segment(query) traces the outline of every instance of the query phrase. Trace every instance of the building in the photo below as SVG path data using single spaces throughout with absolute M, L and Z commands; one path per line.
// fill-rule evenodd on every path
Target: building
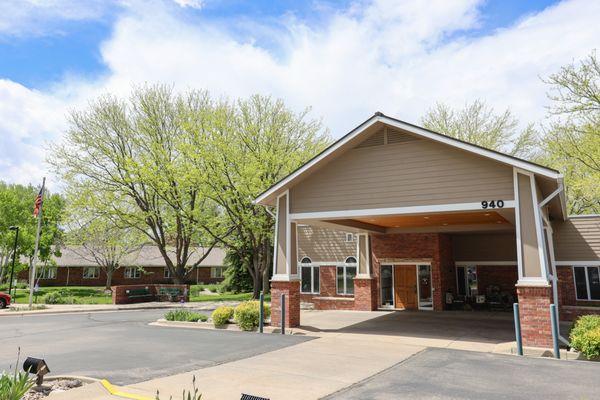
M 84 248 L 80 246 L 67 246 L 61 250 L 61 257 L 55 257 L 51 266 L 42 267 L 37 270 L 36 275 L 40 286 L 104 286 L 106 282 L 106 274 L 98 265 L 91 254 Z M 112 285 L 151 284 L 157 284 L 174 283 L 157 246 L 145 245 L 124 258 L 121 263 L 121 267 L 115 271 L 112 280 Z M 213 248 L 208 255 L 197 267 L 192 269 L 188 275 L 187 283 L 193 284 L 206 283 L 214 283 L 222 281 L 225 268 L 225 251 L 220 248 Z M 195 249 L 189 260 L 189 264 L 195 263 L 206 249 Z M 19 275 L 20 279 L 27 280 L 29 270 L 24 270 Z
M 295 326 L 300 323 L 300 301 L 312 303 L 316 309 L 351 309 L 355 310 L 406 309 L 442 311 L 467 307 L 505 308 L 518 300 L 524 345 L 548 347 L 551 343 L 550 303 L 558 304 L 560 319 L 571 319 L 580 313 L 600 313 L 600 215 L 567 216 L 563 176 L 555 170 L 458 140 L 377 113 L 258 197 L 254 202 L 276 209 L 274 273 L 272 277 L 273 323 L 279 324 L 280 294 L 287 294 L 286 325 Z

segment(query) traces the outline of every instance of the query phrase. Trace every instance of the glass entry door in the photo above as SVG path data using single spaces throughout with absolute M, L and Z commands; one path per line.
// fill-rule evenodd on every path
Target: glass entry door
M 394 295 L 393 290 L 393 266 L 389 265 L 381 265 L 380 276 L 381 300 L 381 308 L 394 308 L 394 303 L 393 299 Z
M 426 309 L 433 310 L 432 292 L 431 271 L 431 265 L 417 265 L 418 273 L 418 281 L 419 303 L 419 309 Z

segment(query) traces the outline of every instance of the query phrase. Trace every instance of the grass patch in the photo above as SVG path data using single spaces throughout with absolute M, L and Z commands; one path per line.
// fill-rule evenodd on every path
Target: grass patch
M 207 321 L 208 317 L 206 315 L 198 313 L 185 309 L 179 309 L 173 310 L 167 312 L 164 316 L 167 321 L 174 321 L 195 322 L 201 321 L 203 322 Z
M 252 299 L 252 293 L 223 293 L 216 295 L 208 295 L 202 294 L 190 297 L 190 302 L 220 301 L 244 301 Z M 265 301 L 270 301 L 270 295 L 265 295 Z
M 74 299 L 73 303 L 80 304 L 112 304 L 112 294 L 104 292 L 104 287 L 86 287 L 70 286 L 68 287 L 58 286 L 56 287 L 41 287 L 35 295 L 34 293 L 34 303 L 39 304 L 43 304 L 45 299 L 48 294 L 52 294 L 49 296 L 59 296 L 65 298 Z M 17 304 L 28 304 L 29 300 L 29 289 L 17 289 L 13 302 Z

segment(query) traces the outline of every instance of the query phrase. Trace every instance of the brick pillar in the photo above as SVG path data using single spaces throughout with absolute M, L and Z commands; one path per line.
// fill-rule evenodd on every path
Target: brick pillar
M 551 348 L 553 344 L 552 337 L 550 310 L 550 305 L 552 302 L 552 288 L 549 286 L 517 286 L 517 292 L 519 307 L 523 345 L 525 346 Z
M 354 309 L 362 311 L 372 311 L 377 309 L 377 305 L 376 286 L 373 278 L 354 278 Z
M 281 295 L 285 293 L 285 323 L 286 327 L 296 327 L 300 326 L 300 283 L 297 279 L 293 281 L 271 281 L 271 326 L 277 327 L 281 325 Z

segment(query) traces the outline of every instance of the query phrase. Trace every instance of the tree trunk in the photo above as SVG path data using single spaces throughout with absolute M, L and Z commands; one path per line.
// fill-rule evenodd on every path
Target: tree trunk
M 113 274 L 114 274 L 114 268 L 107 268 L 106 271 L 106 284 L 105 289 L 108 290 L 106 291 L 111 290 Z

